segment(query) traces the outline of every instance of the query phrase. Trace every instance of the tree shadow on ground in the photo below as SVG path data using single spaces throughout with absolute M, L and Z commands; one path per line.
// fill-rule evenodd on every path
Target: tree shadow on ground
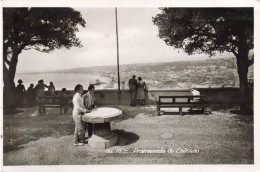
M 249 110 L 245 111 L 241 111 L 236 109 L 233 109 L 229 111 L 230 113 L 238 115 L 251 116 L 253 116 L 253 111 Z
M 75 126 L 72 118 L 70 113 L 64 114 L 63 116 L 59 116 L 59 111 L 51 110 L 50 109 L 50 113 L 46 115 L 36 116 L 31 116 L 31 114 L 26 111 L 25 113 L 12 116 L 11 119 L 8 115 L 4 119 L 4 126 L 3 133 L 4 137 L 3 144 L 3 149 L 4 153 L 11 151 L 20 149 L 24 147 L 24 145 L 32 141 L 36 141 L 42 138 L 52 137 L 57 138 L 69 135 L 73 135 Z
M 23 113 L 25 111 L 20 109 L 16 109 L 11 112 L 4 111 L 3 114 L 4 115 L 15 115 L 21 113 Z
M 117 130 L 113 130 L 113 132 L 117 133 L 118 137 L 118 141 L 117 146 L 122 146 L 129 145 L 138 141 L 139 140 L 139 136 L 134 133 L 125 131 L 126 130 L 122 130 L 116 129 Z

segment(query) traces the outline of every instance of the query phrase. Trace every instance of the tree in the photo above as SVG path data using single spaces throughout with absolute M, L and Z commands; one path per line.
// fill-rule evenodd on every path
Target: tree
M 253 64 L 253 58 L 249 60 L 249 50 L 254 49 L 253 39 L 254 41 L 253 29 L 254 21 L 253 12 L 253 8 L 160 8 L 162 12 L 153 17 L 153 22 L 158 28 L 160 38 L 164 40 L 166 44 L 178 49 L 183 49 L 187 54 L 200 53 L 204 53 L 210 56 L 215 55 L 216 52 L 231 52 L 235 54 L 240 83 L 240 109 L 245 110 L 249 102 L 249 95 L 247 74 L 249 66 Z
M 79 12 L 71 8 L 3 8 L 3 68 L 4 90 L 4 108 L 7 110 L 14 109 L 14 90 L 15 86 L 14 81 L 18 59 L 19 54 L 24 50 L 34 49 L 43 52 L 47 53 L 52 51 L 55 49 L 66 48 L 68 49 L 73 46 L 80 47 L 81 44 L 75 33 L 78 32 L 78 25 L 85 27 L 85 21 Z

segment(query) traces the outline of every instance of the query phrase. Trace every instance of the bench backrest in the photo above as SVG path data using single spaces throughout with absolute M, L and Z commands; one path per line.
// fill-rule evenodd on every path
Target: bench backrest
M 159 96 L 158 104 L 186 104 L 190 103 L 191 104 L 205 104 L 207 101 L 206 96 Z
M 61 104 L 62 102 L 62 98 L 58 96 L 40 96 L 42 97 L 38 97 L 40 105 L 41 104 Z

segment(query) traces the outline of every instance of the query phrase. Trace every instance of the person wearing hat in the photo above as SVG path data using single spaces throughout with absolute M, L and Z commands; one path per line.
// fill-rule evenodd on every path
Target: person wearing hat
M 23 106 L 24 100 L 25 88 L 23 84 L 22 85 L 23 81 L 20 79 L 19 78 L 18 83 L 19 83 L 16 88 L 16 105 L 19 106 Z
M 34 104 L 35 100 L 35 98 L 34 85 L 35 84 L 31 83 L 27 90 L 26 95 L 27 93 L 28 103 L 29 108 L 30 107 Z
M 39 80 L 37 85 L 35 86 L 34 90 L 36 94 L 36 98 L 39 103 L 39 98 L 37 97 L 40 97 L 45 96 L 44 89 L 49 87 L 45 84 L 44 85 L 44 81 L 42 80 L 43 79 Z M 46 112 L 45 108 L 43 108 L 40 110 L 44 113 L 46 113 Z
M 51 96 L 55 96 L 55 87 L 52 81 L 51 81 L 49 86 L 48 89 L 49 93 Z
M 34 89 L 35 89 L 36 95 L 36 97 L 45 96 L 44 91 L 45 88 L 49 88 L 48 87 L 45 83 L 44 85 L 44 81 L 42 80 L 43 79 L 39 80 L 37 85 L 36 85 Z

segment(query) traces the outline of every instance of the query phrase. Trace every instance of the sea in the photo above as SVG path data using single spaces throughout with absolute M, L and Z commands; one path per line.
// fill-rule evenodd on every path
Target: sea
M 74 88 L 77 84 L 81 84 L 86 91 L 90 83 L 94 83 L 97 79 L 101 81 L 103 84 L 94 86 L 97 89 L 101 89 L 105 88 L 106 84 L 110 82 L 110 78 L 102 76 L 96 75 L 92 75 L 81 73 L 25 73 L 23 74 L 16 74 L 15 79 L 15 83 L 18 84 L 17 81 L 22 78 L 23 84 L 24 84 L 26 89 L 28 88 L 31 83 L 33 83 L 35 87 L 39 80 L 43 79 L 45 84 L 48 85 L 52 81 L 54 84 L 56 90 L 62 90 L 60 89 L 65 88 L 68 90 L 74 90 Z

